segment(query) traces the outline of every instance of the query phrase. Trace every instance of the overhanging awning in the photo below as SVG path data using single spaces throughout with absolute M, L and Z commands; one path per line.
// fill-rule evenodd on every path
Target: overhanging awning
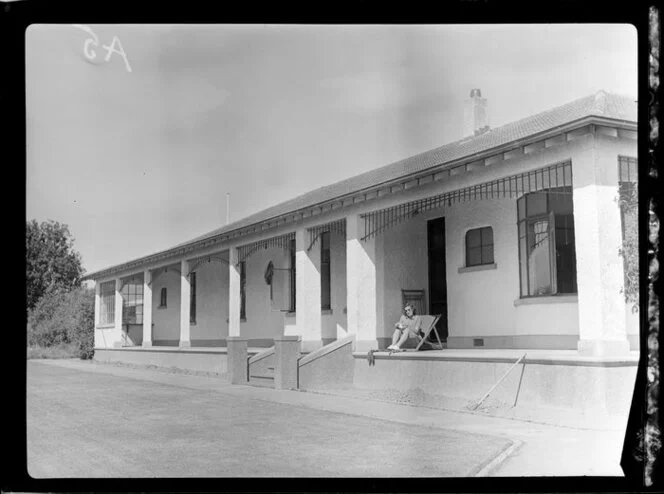
M 339 234 L 345 237 L 346 233 L 346 222 L 345 218 L 309 228 L 307 228 L 309 235 L 310 242 L 307 250 L 311 250 L 315 244 L 322 233 L 327 232 L 334 232 Z
M 291 240 L 295 239 L 295 232 L 291 232 L 289 233 L 258 241 L 238 247 L 238 265 L 260 249 L 267 249 L 273 247 L 280 247 L 287 251 Z
M 511 197 L 518 197 L 526 193 L 572 186 L 572 170 L 571 161 L 566 161 L 539 169 L 472 186 L 430 197 L 409 202 L 361 215 L 365 223 L 364 235 L 361 240 L 367 241 L 390 228 L 410 218 L 426 211 L 447 207 L 457 203 L 478 200 Z M 557 193 L 572 193 L 561 191 Z

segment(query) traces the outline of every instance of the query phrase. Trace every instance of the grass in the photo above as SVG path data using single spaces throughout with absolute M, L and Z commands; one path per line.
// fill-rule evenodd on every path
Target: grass
M 67 343 L 65 344 L 60 344 L 49 347 L 33 346 L 29 346 L 27 349 L 27 359 L 63 359 L 78 358 L 79 356 L 78 346 L 73 343 Z

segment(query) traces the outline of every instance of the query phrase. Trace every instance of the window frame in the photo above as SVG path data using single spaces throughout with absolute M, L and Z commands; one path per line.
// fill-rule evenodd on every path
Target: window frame
M 189 273 L 190 295 L 190 324 L 196 325 L 197 312 L 196 314 L 197 304 L 196 306 L 197 298 L 197 275 L 196 271 L 192 271 Z
M 466 231 L 465 238 L 465 267 L 474 267 L 494 264 L 495 260 L 494 241 L 493 227 L 489 226 L 482 226 L 484 227 L 473 228 Z M 479 249 L 480 255 L 480 262 L 471 264 L 469 261 L 470 260 L 469 251 L 471 249 Z M 478 246 L 469 247 L 469 235 L 475 232 L 478 232 L 480 236 L 480 242 Z M 483 252 L 485 247 L 491 246 L 491 256 L 490 260 L 484 260 Z M 491 232 L 491 242 L 485 244 L 483 240 L 484 236 L 483 231 L 487 231 Z
M 331 310 L 331 244 L 330 231 L 325 231 L 321 233 L 320 243 L 321 245 L 320 256 L 321 254 L 320 263 L 321 300 L 321 310 Z
M 159 309 L 163 308 L 167 308 L 167 296 L 168 298 L 167 291 L 167 287 L 161 287 L 160 292 L 160 303 L 158 307 Z
M 568 295 L 578 295 L 578 287 L 576 265 L 574 268 L 572 281 L 575 291 L 562 291 L 559 286 L 558 265 L 559 248 L 557 244 L 556 225 L 556 218 L 571 217 L 571 228 L 565 228 L 571 231 L 571 243 L 574 250 L 573 258 L 576 259 L 576 238 L 574 224 L 572 186 L 564 186 L 559 188 L 545 189 L 524 194 L 517 199 L 517 241 L 519 261 L 518 265 L 519 273 L 519 291 L 521 299 Z M 549 244 L 549 274 L 551 289 L 550 293 L 536 294 L 531 294 L 530 286 L 531 280 L 529 256 L 532 252 L 529 240 L 530 226 L 543 219 L 547 219 L 547 240 Z M 551 196 L 558 194 L 570 197 L 571 213 L 556 213 L 551 203 Z M 544 212 L 537 211 L 529 216 L 528 197 L 535 194 L 543 194 L 545 198 L 545 208 Z M 522 241 L 525 245 L 526 252 L 523 252 Z M 565 189 L 565 191 L 556 192 L 557 189 Z M 523 278 L 524 272 L 525 265 L 525 281 Z M 524 294 L 524 283 L 526 292 Z
M 246 261 L 242 260 L 239 264 L 240 286 L 240 320 L 246 320 Z
M 296 240 L 292 238 L 289 242 L 289 263 L 290 261 L 289 272 L 290 276 L 289 283 L 289 305 L 288 312 L 293 314 L 296 310 L 296 295 L 297 297 L 296 288 Z
M 122 325 L 143 325 L 144 291 L 144 285 L 142 281 L 136 283 L 135 279 L 132 279 L 123 284 L 121 292 L 123 298 L 122 311 Z M 133 317 L 129 317 L 130 308 L 133 308 Z
M 100 312 L 98 326 L 110 326 L 115 324 L 115 280 L 107 282 L 100 283 Z M 105 286 L 111 288 L 104 291 Z M 106 319 L 103 317 L 106 316 Z

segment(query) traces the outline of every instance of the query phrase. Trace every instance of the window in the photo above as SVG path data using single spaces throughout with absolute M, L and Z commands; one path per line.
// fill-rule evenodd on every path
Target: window
M 494 260 L 493 243 L 493 232 L 491 227 L 485 227 L 469 230 L 466 234 L 466 267 L 488 264 L 493 264 Z
M 327 310 L 331 309 L 330 280 L 330 232 L 329 231 L 321 233 L 321 309 Z
M 627 302 L 632 302 L 633 311 L 638 303 L 639 280 L 638 251 L 639 242 L 638 235 L 638 188 L 637 159 L 632 157 L 619 156 L 619 200 L 621 220 L 622 242 L 621 254 L 623 259 L 624 291 Z
M 241 261 L 240 264 L 240 319 L 246 319 L 246 294 L 245 290 L 246 284 L 246 261 Z
M 526 194 L 517 200 L 519 243 L 521 297 L 541 296 L 577 292 L 574 226 L 572 200 L 572 190 L 569 186 L 540 191 Z
M 167 306 L 167 289 L 166 287 L 162 287 L 160 291 L 160 303 L 159 308 L 166 308 Z
M 142 280 L 131 279 L 125 283 L 121 291 L 123 299 L 122 316 L 123 324 L 142 324 L 143 320 L 143 284 Z
M 190 288 L 190 324 L 196 324 L 196 272 L 192 272 L 189 274 Z
M 290 272 L 289 289 L 290 294 L 289 301 L 289 312 L 295 312 L 296 308 L 296 243 L 295 239 L 291 239 L 289 243 Z
M 100 314 L 99 325 L 107 325 L 114 324 L 115 314 L 115 281 L 100 284 Z

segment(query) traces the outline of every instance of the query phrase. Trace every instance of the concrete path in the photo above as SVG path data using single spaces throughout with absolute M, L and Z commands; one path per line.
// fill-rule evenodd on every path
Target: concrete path
M 401 421 L 387 422 L 370 418 L 366 413 L 307 406 L 298 400 L 300 393 L 276 393 L 272 390 L 232 386 L 215 378 L 122 368 L 85 362 L 61 361 L 28 361 L 27 393 L 28 471 L 34 478 L 167 477 L 457 477 L 473 475 L 512 444 L 508 439 L 423 426 Z M 270 393 L 279 395 L 278 399 L 265 399 Z M 363 409 L 376 408 L 364 402 Z
M 489 475 L 502 476 L 622 476 L 619 461 L 624 431 L 554 426 L 536 422 L 380 402 L 349 396 L 337 396 L 230 385 L 218 378 L 125 367 L 92 362 L 54 360 L 28 362 L 28 381 L 29 464 L 45 475 L 75 474 L 70 470 L 64 471 L 55 457 L 48 457 L 49 444 L 40 435 L 48 433 L 48 427 L 42 431 L 36 414 L 50 413 L 55 398 L 61 407 L 66 407 L 78 385 L 97 396 L 90 411 L 96 415 L 98 450 L 94 453 L 103 458 L 110 449 L 123 446 L 114 439 L 120 435 L 125 440 L 139 439 L 147 445 L 136 454 L 130 450 L 132 460 L 109 465 L 102 461 L 97 464 L 106 470 L 101 476 L 114 476 L 124 469 L 123 476 L 159 476 L 163 463 L 148 460 L 155 454 L 155 437 L 172 437 L 176 443 L 159 441 L 186 449 L 207 438 L 216 437 L 206 455 L 217 459 L 209 463 L 174 462 L 168 475 L 221 476 L 228 475 L 251 476 L 396 476 L 400 477 Z M 216 445 L 220 440 L 230 441 L 226 454 L 236 458 L 220 473 Z M 134 436 L 136 427 L 129 429 L 132 435 L 122 436 L 123 423 L 138 421 L 140 415 L 146 416 L 140 427 L 151 431 L 148 435 Z M 292 451 L 287 458 L 264 464 L 276 444 L 279 451 Z M 251 454 L 237 456 L 237 450 L 250 439 Z M 153 383 L 148 401 L 140 402 L 146 382 Z M 124 389 L 135 403 L 118 402 L 117 396 Z M 194 403 L 197 414 L 190 407 L 179 408 L 183 399 Z M 141 472 L 131 468 L 144 462 L 149 461 Z M 290 439 L 275 431 L 292 431 Z M 100 401 L 107 412 L 100 414 L 97 409 Z M 152 430 L 160 419 L 163 427 Z M 178 426 L 170 425 L 174 415 Z M 236 427 L 240 427 L 237 433 L 228 433 Z M 189 390 L 205 391 L 209 393 L 193 393 Z

